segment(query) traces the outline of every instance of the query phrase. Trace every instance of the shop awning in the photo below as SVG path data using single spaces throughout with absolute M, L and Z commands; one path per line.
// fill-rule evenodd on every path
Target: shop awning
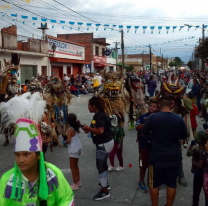
M 50 62 L 65 63 L 70 63 L 85 64 L 91 64 L 91 62 L 86 61 L 82 60 L 68 59 L 62 58 L 58 58 L 50 57 L 49 60 L 50 58 Z
M 116 66 L 116 65 L 108 63 L 105 65 L 108 66 L 112 67 Z
M 106 65 L 107 64 L 94 63 L 94 66 L 97 67 L 105 67 Z

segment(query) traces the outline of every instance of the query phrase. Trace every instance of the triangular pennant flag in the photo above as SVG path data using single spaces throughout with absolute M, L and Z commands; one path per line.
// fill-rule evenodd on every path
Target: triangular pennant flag
M 3 5 L 1 5 L 0 8 L 1 9 L 5 10 L 5 6 Z
M 37 17 L 32 17 L 33 25 L 35 25 L 37 21 Z
M 139 27 L 140 26 L 134 26 L 135 30 L 135 34 L 136 33 Z
M 127 28 L 127 32 L 128 34 L 131 28 L 131 26 L 126 26 Z
M 96 30 L 97 32 L 101 24 L 95 24 L 96 26 Z
M 204 30 L 208 29 L 207 28 L 207 25 L 204 25 Z
M 123 28 L 123 25 L 119 25 L 119 31 L 120 33 Z
M 147 28 L 147 26 L 143 26 L 143 33 L 144 35 Z
M 173 34 L 174 32 L 177 27 L 178 26 L 173 26 Z
M 73 26 L 74 26 L 75 22 L 69 22 L 70 26 L 70 30 L 72 30 Z M 78 25 L 78 31 L 80 27 L 81 27 L 81 24 L 79 28 L 79 23 Z
M 2 17 L 5 17 L 5 13 L 3 12 L 1 12 Z
M 188 31 L 189 31 L 192 26 L 188 26 Z
M 62 27 L 64 30 L 65 21 L 61 20 L 60 21 L 61 25 L 62 23 Z
M 27 21 L 28 16 L 23 16 L 22 14 L 21 18 L 23 19 L 22 23 L 25 24 L 26 19 Z
M 150 26 L 151 32 L 152 35 L 155 27 L 156 26 Z
M 161 32 L 162 26 L 158 26 L 159 35 Z
M 180 26 L 179 32 L 180 31 L 184 28 L 184 26 Z
M 10 5 L 8 4 L 5 6 L 9 9 L 11 9 Z
M 91 28 L 92 23 L 88 23 L 86 24 L 87 26 L 87 31 L 89 31 L 90 26 Z
M 41 18 L 41 22 L 43 27 L 45 27 L 47 20 L 47 18 Z
M 116 27 L 118 25 L 112 25 L 111 31 L 113 31 Z
M 50 20 L 52 25 L 52 29 L 53 29 L 55 24 L 56 24 L 56 20 L 51 20 L 53 19 Z
M 17 19 L 17 14 L 11 14 L 12 19 L 13 21 Z
M 166 33 L 168 34 L 170 27 L 171 26 L 166 26 Z
M 104 24 L 104 31 L 105 31 L 109 28 L 109 24 Z
M 77 22 L 78 26 L 78 30 L 80 30 L 80 29 L 83 24 L 82 22 Z
M 196 29 L 195 30 L 199 28 L 201 26 L 196 26 Z

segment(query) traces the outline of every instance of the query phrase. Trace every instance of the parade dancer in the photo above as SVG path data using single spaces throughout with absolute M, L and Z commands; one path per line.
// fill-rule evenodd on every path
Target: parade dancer
M 18 109 L 11 108 L 12 111 L 8 111 L 8 124 L 15 121 L 16 125 L 15 133 L 15 145 L 14 149 L 15 155 L 15 167 L 10 170 L 3 175 L 0 181 L 0 205 L 5 206 L 39 205 L 40 206 L 62 205 L 73 206 L 74 204 L 73 193 L 70 187 L 59 168 L 51 164 L 44 161 L 42 149 L 42 138 L 37 124 L 41 119 L 43 115 L 46 104 L 44 100 L 40 97 L 39 93 L 35 93 L 32 97 L 27 92 L 27 97 L 25 101 L 19 102 L 18 96 L 13 98 L 13 102 L 18 104 Z M 37 101 L 30 101 L 35 98 Z

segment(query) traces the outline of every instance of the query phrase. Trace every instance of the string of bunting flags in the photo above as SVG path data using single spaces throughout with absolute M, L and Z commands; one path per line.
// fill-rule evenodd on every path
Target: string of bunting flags
M 160 44 L 151 44 L 151 48 L 153 46 L 167 45 L 173 43 L 184 42 L 182 41 L 192 40 L 196 38 L 195 36 L 190 36 L 192 37 L 183 38 L 170 41 L 164 42 Z M 144 45 L 142 46 L 124 46 L 124 49 L 134 49 L 145 48 L 150 47 L 150 45 Z
M 128 34 L 132 28 L 133 30 L 134 28 L 135 35 L 140 27 L 141 27 L 143 31 L 143 35 L 144 33 L 145 35 L 147 28 L 150 28 L 151 34 L 154 34 L 154 31 L 155 33 L 157 28 L 159 34 L 161 34 L 161 30 L 164 29 L 166 30 L 166 34 L 167 34 L 171 31 L 169 30 L 172 29 L 172 33 L 174 33 L 178 27 L 179 31 L 180 31 L 185 27 L 183 26 L 133 26 L 129 25 L 125 26 L 123 25 L 119 25 L 111 24 L 113 25 L 105 24 L 104 25 L 98 24 L 86 23 L 80 22 L 68 21 L 51 19 L 35 17 L 31 17 L 23 15 L 20 15 L 22 23 L 25 24 L 26 20 L 27 20 L 30 18 L 32 19 L 33 27 L 40 19 L 43 26 L 47 23 L 45 22 L 50 22 L 51 24 L 52 29 L 54 29 L 57 24 L 61 25 L 62 29 L 64 29 L 66 25 L 69 25 L 70 30 L 72 30 L 75 25 L 76 25 L 79 31 L 84 24 L 89 32 L 90 28 L 92 28 L 92 25 L 95 25 L 96 31 L 98 31 L 101 25 L 102 26 L 103 26 L 105 32 L 108 29 L 112 30 L 110 31 L 117 30 L 117 27 L 120 33 L 125 27 Z M 19 17 L 18 14 L 11 14 L 11 17 L 13 20 L 14 21 Z M 196 26 L 188 26 L 188 32 L 192 27 L 196 30 L 201 27 L 198 25 Z M 3 17 L 5 16 L 5 12 L 1 12 L 1 16 Z M 208 25 L 204 25 L 204 30 L 206 30 L 208 26 Z

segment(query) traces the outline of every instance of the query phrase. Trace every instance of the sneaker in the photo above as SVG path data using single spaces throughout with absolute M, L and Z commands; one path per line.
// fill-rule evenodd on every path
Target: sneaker
M 78 184 L 72 183 L 72 185 L 70 185 L 71 189 L 74 191 L 79 189 L 78 186 Z
M 178 178 L 178 183 L 182 185 L 183 186 L 187 186 L 188 184 L 184 177 L 180 178 Z
M 115 170 L 115 167 L 111 166 L 109 166 L 108 169 L 109 173 L 110 172 Z
M 189 146 L 186 144 L 184 144 L 183 147 L 186 148 Z
M 111 188 L 109 184 L 108 183 L 107 188 L 110 192 Z M 101 190 L 102 188 L 101 183 L 99 183 L 98 186 Z
M 116 169 L 117 172 L 123 171 L 124 169 L 124 167 L 118 166 Z
M 138 186 L 138 188 L 141 192 L 146 193 L 147 191 L 147 190 L 146 186 L 144 182 L 139 182 L 137 188 Z
M 93 200 L 99 201 L 100 200 L 110 197 L 110 194 L 108 190 L 108 192 L 104 192 L 102 189 L 98 194 L 93 197 Z
M 82 185 L 80 180 L 79 182 L 77 182 L 78 187 L 81 187 Z
M 5 141 L 3 146 L 5 146 L 9 145 L 9 140 L 7 140 Z

